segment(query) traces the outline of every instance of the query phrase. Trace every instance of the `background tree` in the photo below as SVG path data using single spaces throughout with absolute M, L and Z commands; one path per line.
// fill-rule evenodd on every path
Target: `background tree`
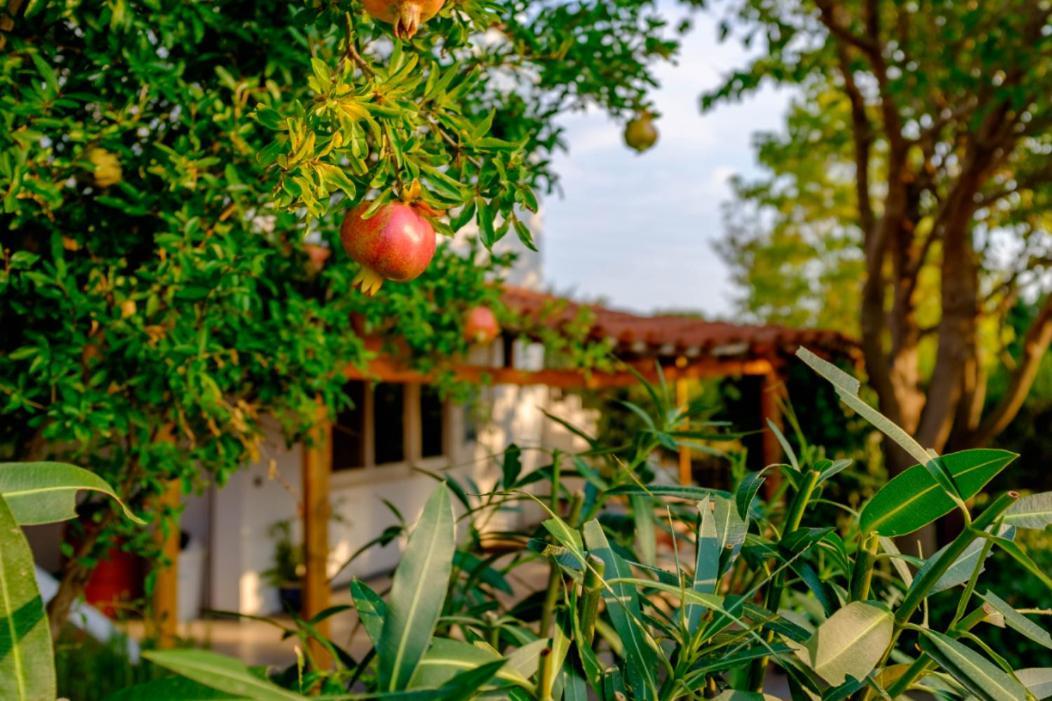
M 412 200 L 431 211 L 438 232 L 449 235 L 473 222 L 487 248 L 512 229 L 530 246 L 530 232 L 520 218 L 554 182 L 547 155 L 561 143 L 554 115 L 590 104 L 623 116 L 646 106 L 650 61 L 670 56 L 677 46 L 651 4 L 633 0 L 557 3 L 465 1 L 450 4 L 409 41 L 393 38 L 390 25 L 372 21 L 358 2 L 247 2 L 187 3 L 174 0 L 44 3 L 7 0 L 0 17 L 0 230 L 3 252 L 0 286 L 0 445 L 10 459 L 64 458 L 88 466 L 119 487 L 120 495 L 141 512 L 171 479 L 192 490 L 259 456 L 264 418 L 275 418 L 294 441 L 315 418 L 318 396 L 330 410 L 344 404 L 341 369 L 368 357 L 350 318 L 404 340 L 422 364 L 437 369 L 467 349 L 460 326 L 465 310 L 481 302 L 496 303 L 492 281 L 508 259 L 442 247 L 428 272 L 414 285 L 388 284 L 371 300 L 350 288 L 357 266 L 339 250 L 336 233 L 344 212 L 361 201 Z M 104 504 L 70 556 L 50 612 L 57 627 L 90 574 L 94 559 L 120 526 Z M 303 253 L 305 239 L 336 249 L 320 274 Z M 127 533 L 126 547 L 149 552 L 149 534 Z
M 793 321 L 841 324 L 853 299 L 867 372 L 884 413 L 939 451 L 987 442 L 1006 427 L 1024 400 L 1052 338 L 1052 300 L 1047 293 L 1052 244 L 1048 227 L 1051 170 L 1047 167 L 1052 117 L 1046 97 L 1052 84 L 1051 36 L 1048 4 L 1021 0 L 976 3 L 821 0 L 799 4 L 749 0 L 725 4 L 724 32 L 764 44 L 758 56 L 703 99 L 705 109 L 745 95 L 767 80 L 798 86 L 802 93 L 792 104 L 785 134 L 760 136 L 758 149 L 766 174 L 756 183 L 737 182 L 736 195 L 743 214 L 732 214 L 723 252 L 751 286 L 744 305 L 757 314 Z M 985 402 L 989 369 L 1008 357 L 1012 364 L 998 402 Z M 1020 339 L 1004 321 L 1006 312 L 1019 303 L 1035 310 Z M 821 301 L 789 306 L 773 301 L 780 295 Z M 889 447 L 891 468 L 902 469 L 909 459 Z M 1015 342 L 1015 355 L 1001 352 Z

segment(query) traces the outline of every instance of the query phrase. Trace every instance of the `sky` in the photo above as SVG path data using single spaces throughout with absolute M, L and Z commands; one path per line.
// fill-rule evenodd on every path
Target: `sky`
M 615 307 L 640 312 L 674 309 L 695 309 L 712 318 L 732 314 L 734 291 L 727 269 L 712 247 L 722 232 L 720 204 L 730 199 L 729 176 L 757 172 L 750 142 L 753 132 L 778 129 L 788 101 L 788 93 L 767 88 L 742 103 L 725 105 L 703 115 L 699 107 L 699 95 L 720 82 L 720 77 L 745 60 L 745 52 L 734 39 L 720 45 L 716 40 L 716 24 L 711 14 L 696 13 L 693 31 L 684 37 L 678 65 L 663 64 L 655 71 L 661 87 L 652 94 L 661 117 L 657 124 L 661 137 L 654 148 L 639 156 L 627 148 L 622 141 L 623 126 L 598 112 L 571 115 L 562 120 L 570 153 L 559 153 L 554 165 L 560 176 L 564 196 L 553 195 L 545 201 L 542 251 L 545 283 L 555 291 L 590 300 L 601 298 Z

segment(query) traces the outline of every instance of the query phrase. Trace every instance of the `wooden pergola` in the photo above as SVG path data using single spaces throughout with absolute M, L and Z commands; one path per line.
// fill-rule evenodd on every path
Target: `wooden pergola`
M 550 327 L 585 323 L 589 339 L 609 342 L 620 361 L 619 369 L 604 372 L 552 368 L 525 370 L 517 368 L 509 350 L 501 367 L 461 364 L 452 368 L 459 379 L 478 384 L 525 386 L 539 385 L 567 390 L 618 388 L 638 384 L 640 376 L 656 382 L 659 368 L 666 382 L 674 384 L 678 404 L 687 405 L 689 382 L 705 379 L 749 376 L 762 378 L 760 401 L 761 426 L 769 421 L 781 426 L 779 397 L 783 387 L 780 371 L 797 346 L 805 345 L 820 353 L 857 358 L 856 345 L 838 332 L 791 329 L 774 326 L 754 326 L 705 321 L 696 317 L 672 315 L 646 316 L 613 310 L 599 305 L 581 305 L 562 298 L 521 288 L 505 287 L 503 303 L 525 322 L 521 329 L 510 329 L 505 338 L 528 333 L 532 324 L 544 324 Z M 329 606 L 330 585 L 327 574 L 328 542 L 331 422 L 321 413 L 313 443 L 304 446 L 302 464 L 303 517 L 305 560 L 303 617 L 312 617 Z M 348 367 L 345 374 L 348 379 L 427 384 L 434 377 L 409 367 L 407 363 L 390 355 L 378 354 L 366 368 Z M 780 459 L 780 445 L 771 430 L 762 434 L 762 459 L 767 465 Z M 679 482 L 690 485 L 692 479 L 692 456 L 689 448 L 681 447 L 678 454 Z
M 680 315 L 643 316 L 595 305 L 584 305 L 551 295 L 521 288 L 505 287 L 503 303 L 523 321 L 522 328 L 506 330 L 505 341 L 526 334 L 541 324 L 553 328 L 585 324 L 588 339 L 608 342 L 620 363 L 617 370 L 603 372 L 552 368 L 529 370 L 516 368 L 509 342 L 502 367 L 462 363 L 452 368 L 459 379 L 477 384 L 524 386 L 544 386 L 569 390 L 616 388 L 637 385 L 640 376 L 656 382 L 659 368 L 666 382 L 674 385 L 678 404 L 686 404 L 691 381 L 727 377 L 762 377 L 759 401 L 761 425 L 781 425 L 779 397 L 784 388 L 780 370 L 801 344 L 828 356 L 845 356 L 858 362 L 855 342 L 837 332 L 711 322 L 695 317 Z M 309 619 L 329 606 L 330 586 L 327 570 L 329 547 L 331 452 L 331 419 L 321 406 L 311 440 L 303 445 L 301 469 L 304 565 L 302 617 Z M 404 383 L 427 383 L 434 379 L 431 375 L 412 369 L 406 361 L 382 350 L 381 338 L 373 338 L 368 345 L 378 351 L 367 367 L 348 367 L 344 373 L 348 379 Z M 175 638 L 177 541 L 168 538 L 166 553 L 173 565 L 158 573 L 154 604 L 162 645 Z M 780 445 L 771 430 L 762 432 L 762 459 L 767 465 L 780 459 Z M 682 485 L 692 482 L 692 454 L 688 447 L 679 448 L 678 475 Z M 324 622 L 318 628 L 324 635 L 327 627 Z

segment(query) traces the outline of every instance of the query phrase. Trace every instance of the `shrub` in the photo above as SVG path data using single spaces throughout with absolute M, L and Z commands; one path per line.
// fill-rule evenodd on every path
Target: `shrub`
M 907 690 L 924 689 L 942 697 L 1011 700 L 1040 697 L 1052 678 L 1052 668 L 1015 670 L 987 643 L 989 626 L 1005 626 L 1014 638 L 1052 648 L 1050 634 L 986 584 L 982 568 L 993 551 L 1008 557 L 1046 592 L 1052 581 L 1015 541 L 1014 533 L 1052 524 L 1052 494 L 1004 494 L 986 500 L 974 515 L 965 504 L 1016 458 L 1007 451 L 980 448 L 932 458 L 903 432 L 858 399 L 855 380 L 805 351 L 802 358 L 834 384 L 841 399 L 918 458 L 918 464 L 882 487 L 857 513 L 843 529 L 814 520 L 825 491 L 850 463 L 788 454 L 786 463 L 743 475 L 732 492 L 661 484 L 649 460 L 663 446 L 710 432 L 673 407 L 663 387 L 650 388 L 652 407 L 629 445 L 614 450 L 590 439 L 590 449 L 575 455 L 554 454 L 548 467 L 521 475 L 518 448 L 507 451 L 498 488 L 489 492 L 448 480 L 436 489 L 412 533 L 386 598 L 357 580 L 350 586 L 357 614 L 375 647 L 358 661 L 316 632 L 316 623 L 336 610 L 299 624 L 301 636 L 317 645 L 302 663 L 266 680 L 239 662 L 201 651 L 164 651 L 147 654 L 157 664 L 213 689 L 248 698 L 299 698 L 309 692 L 340 698 L 472 698 L 480 694 L 515 699 L 670 699 L 683 698 L 758 699 L 772 669 L 784 674 L 793 699 L 895 698 Z M 891 538 L 911 533 L 956 508 L 967 525 L 948 545 L 923 560 L 900 555 Z M 523 502 L 537 503 L 547 516 L 535 531 L 494 536 L 480 528 L 494 510 Z M 515 593 L 508 576 L 531 561 L 548 566 L 547 587 Z M 785 502 L 766 502 L 758 496 L 763 481 L 777 470 L 788 484 Z M 939 591 L 955 603 L 947 620 L 927 616 L 929 603 Z M 671 554 L 656 548 L 662 530 L 673 538 Z M 469 536 L 457 547 L 457 523 L 465 524 Z M 319 648 L 332 662 L 321 665 Z

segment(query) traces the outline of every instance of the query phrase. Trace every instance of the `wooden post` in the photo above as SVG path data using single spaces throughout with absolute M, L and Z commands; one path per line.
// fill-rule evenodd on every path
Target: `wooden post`
M 678 468 L 680 485 L 690 485 L 692 482 L 692 455 L 689 447 L 681 444 L 678 449 L 679 469 Z M 685 379 L 677 379 L 675 383 L 676 393 L 676 401 L 680 409 L 686 409 L 689 402 L 688 381 Z
M 180 526 L 178 518 L 173 518 L 166 523 L 159 520 L 156 526 L 155 537 L 163 558 L 167 562 L 166 566 L 157 568 L 153 584 L 152 603 L 153 622 L 157 639 L 157 645 L 161 648 L 172 648 L 176 642 L 178 618 L 178 564 L 180 548 Z M 177 510 L 180 506 L 182 486 L 180 480 L 170 480 L 156 502 L 158 518 L 162 519 L 165 512 Z
M 182 485 L 179 479 L 169 481 L 155 502 L 157 520 L 153 536 L 166 566 L 156 568 L 151 599 L 152 626 L 160 648 L 172 648 L 176 642 L 178 619 L 178 565 L 180 549 L 180 525 L 178 517 L 165 522 L 164 513 L 178 510 L 180 505 Z M 172 426 L 165 425 L 158 430 L 154 440 L 158 443 L 173 443 Z
M 769 427 L 769 422 L 782 429 L 783 425 L 781 414 L 780 400 L 783 389 L 783 383 L 776 369 L 763 375 L 760 400 L 762 440 L 762 458 L 764 467 L 782 461 L 782 450 L 775 434 Z M 771 498 L 777 491 L 781 482 L 781 474 L 775 470 L 768 474 L 764 487 L 765 496 Z
M 327 571 L 329 549 L 328 531 L 331 509 L 329 484 L 331 472 L 331 423 L 324 405 L 319 402 L 315 424 L 308 441 L 303 445 L 302 460 L 302 507 L 304 562 L 305 568 L 302 585 L 302 617 L 308 619 L 329 607 L 330 593 Z M 315 627 L 323 635 L 328 635 L 328 620 Z M 311 648 L 320 664 L 321 647 Z

